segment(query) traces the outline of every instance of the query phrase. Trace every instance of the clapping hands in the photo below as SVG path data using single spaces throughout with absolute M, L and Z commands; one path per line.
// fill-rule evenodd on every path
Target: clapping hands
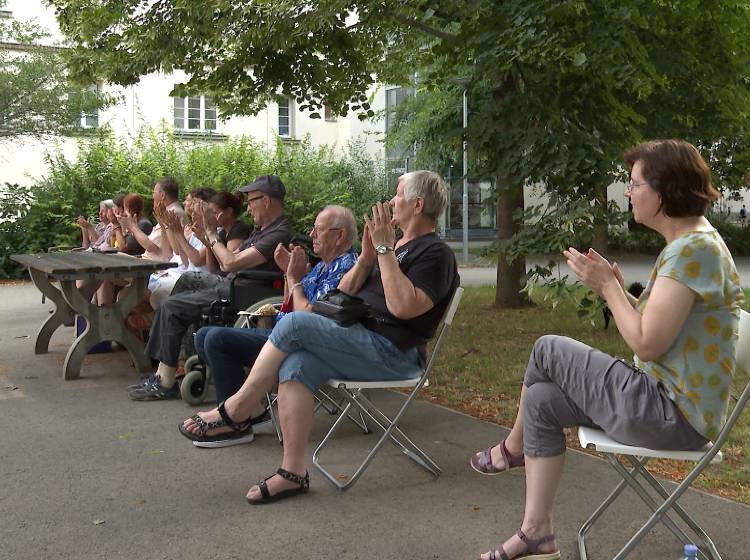
M 202 201 L 201 200 L 200 213 L 203 219 L 203 227 L 207 234 L 216 232 L 218 228 L 218 221 L 216 216 L 214 212 L 209 205 Z
M 392 215 L 391 208 L 389 203 L 378 202 L 372 208 L 372 219 L 365 214 L 364 220 L 373 246 L 386 245 L 394 248 L 395 242 L 395 229 L 392 223 Z
M 572 247 L 563 252 L 567 260 L 567 264 L 576 275 L 578 280 L 601 296 L 605 288 L 609 283 L 614 281 L 621 285 L 623 282 L 621 273 L 616 265 L 613 267 L 607 260 L 591 248 L 585 255 Z

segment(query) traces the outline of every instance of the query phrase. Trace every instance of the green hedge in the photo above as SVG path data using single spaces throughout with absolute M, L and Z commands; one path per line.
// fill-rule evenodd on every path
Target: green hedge
M 368 212 L 373 202 L 391 195 L 392 187 L 386 184 L 382 162 L 371 161 L 362 144 L 353 144 L 344 155 L 337 154 L 329 147 L 313 147 L 308 139 L 294 144 L 279 142 L 271 152 L 248 137 L 233 138 L 222 142 L 193 142 L 176 138 L 167 128 L 159 130 L 143 129 L 134 140 L 125 141 L 106 131 L 81 141 L 75 159 L 69 159 L 59 152 L 46 156 L 50 171 L 46 178 L 28 189 L 6 183 L 4 189 L 0 188 L 0 244 L 4 248 L 0 260 L 0 278 L 16 278 L 24 275 L 24 270 L 8 260 L 11 254 L 44 251 L 48 246 L 79 244 L 79 229 L 74 220 L 77 215 L 96 216 L 99 201 L 123 193 L 133 192 L 146 196 L 148 210 L 154 179 L 166 175 L 174 176 L 180 184 L 183 197 L 190 189 L 200 186 L 210 186 L 219 190 L 233 190 L 260 175 L 270 173 L 279 175 L 287 187 L 287 212 L 297 230 L 306 232 L 312 224 L 316 213 L 326 204 L 342 204 L 352 208 L 360 221 L 363 213 Z

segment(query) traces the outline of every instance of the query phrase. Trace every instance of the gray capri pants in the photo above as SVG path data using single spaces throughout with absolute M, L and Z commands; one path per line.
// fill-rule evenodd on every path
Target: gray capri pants
M 538 339 L 533 347 L 523 383 L 527 387 L 523 411 L 524 454 L 533 457 L 549 457 L 563 454 L 566 448 L 563 428 L 583 425 L 600 428 L 608 435 L 621 443 L 659 449 L 684 450 L 698 449 L 708 442 L 684 418 L 659 382 L 632 365 L 570 338 L 552 335 L 547 335 Z

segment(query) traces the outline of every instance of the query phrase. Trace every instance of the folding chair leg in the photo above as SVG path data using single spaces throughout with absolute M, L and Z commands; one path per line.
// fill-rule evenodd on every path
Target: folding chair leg
M 626 480 L 621 480 L 620 482 L 610 494 L 590 516 L 582 525 L 578 533 L 578 541 L 579 555 L 581 560 L 588 560 L 585 544 L 585 536 L 601 515 L 617 498 L 620 494 L 627 486 Z
M 315 397 L 317 401 L 315 411 L 322 407 L 331 415 L 343 414 L 344 407 L 341 402 L 337 401 L 329 394 L 324 389 L 320 388 L 315 393 Z M 367 425 L 364 415 L 360 412 L 358 418 L 349 413 L 348 414 L 349 419 L 361 429 L 365 435 L 371 433 L 371 431 Z
M 283 445 L 283 438 L 280 427 L 280 422 L 278 417 L 274 408 L 274 404 L 276 403 L 277 395 L 272 397 L 271 393 L 266 393 L 266 398 L 268 403 L 269 411 L 271 416 L 271 420 L 273 425 L 280 445 Z
M 677 487 L 672 493 L 668 492 L 645 468 L 639 461 L 636 467 L 639 473 L 665 501 L 662 505 L 657 508 L 652 507 L 653 514 L 631 540 L 635 544 L 660 520 L 664 522 L 663 516 L 667 518 L 667 512 L 671 510 L 678 514 L 683 520 L 703 542 L 709 554 L 707 556 L 701 549 L 700 554 L 714 560 L 721 560 L 721 556 L 712 540 L 698 524 L 677 502 L 682 495 L 690 486 L 692 482 L 703 469 L 696 466 L 693 470 Z M 692 542 L 681 530 L 680 535 L 683 543 Z M 628 456 L 629 460 L 636 461 L 634 457 Z
M 398 428 L 397 424 L 415 394 L 416 390 L 411 393 L 392 421 L 380 411 L 365 397 L 358 393 L 352 393 L 345 389 L 340 390 L 348 403 L 339 417 L 334 423 L 313 454 L 313 463 L 326 478 L 340 490 L 346 490 L 355 484 L 386 440 L 390 440 L 409 457 L 436 477 L 441 473 L 439 467 Z M 321 452 L 332 438 L 343 420 L 348 416 L 352 407 L 357 408 L 361 414 L 365 414 L 383 430 L 383 434 L 369 452 L 363 461 L 345 483 L 341 483 L 331 472 L 321 465 L 319 458 Z M 366 404 L 361 404 L 360 399 Z M 401 437 L 404 441 L 399 441 Z
M 680 543 L 694 542 L 668 515 L 670 510 L 678 514 L 689 527 L 703 540 L 710 555 L 705 555 L 701 549 L 700 556 L 717 560 L 722 560 L 714 544 L 705 532 L 687 513 L 676 501 L 690 485 L 692 479 L 686 478 L 671 495 L 645 468 L 648 458 L 639 459 L 632 456 L 626 456 L 633 467 L 629 471 L 615 456 L 607 455 L 607 459 L 613 467 L 621 475 L 622 480 L 604 501 L 584 523 L 581 527 L 578 534 L 578 543 L 581 560 L 588 560 L 585 545 L 585 535 L 604 511 L 615 501 L 626 485 L 630 486 L 642 500 L 653 512 L 650 518 L 616 555 L 614 560 L 622 560 L 627 557 L 653 526 L 660 520 L 676 536 Z M 648 484 L 666 501 L 659 506 L 643 485 L 635 478 L 640 474 Z
M 369 401 L 361 390 L 354 398 L 365 402 L 367 407 L 366 411 L 370 417 L 375 421 L 382 430 L 386 430 L 388 426 L 392 426 L 392 430 L 391 441 L 413 460 L 421 465 L 435 476 L 437 476 L 442 472 L 438 465 L 407 436 L 397 425 L 394 420 L 392 420 Z M 383 421 L 378 422 L 378 417 Z
M 682 529 L 677 526 L 667 514 L 666 510 L 643 531 L 643 527 L 629 540 L 616 556 L 614 560 L 622 560 L 631 552 L 653 526 L 657 520 L 660 520 L 668 527 L 681 543 L 692 542 Z M 647 491 L 643 485 L 639 483 L 635 477 L 623 466 L 621 462 L 611 455 L 607 455 L 607 458 L 614 468 L 620 473 L 623 478 L 638 495 L 647 506 L 655 513 L 659 508 L 656 502 Z M 647 461 L 639 461 L 633 457 L 633 459 L 638 465 L 645 470 L 644 466 Z

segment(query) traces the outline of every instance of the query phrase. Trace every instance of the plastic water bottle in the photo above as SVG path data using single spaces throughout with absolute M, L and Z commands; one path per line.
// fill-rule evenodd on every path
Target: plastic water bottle
M 684 547 L 684 553 L 681 560 L 697 560 L 698 548 L 695 544 L 685 544 Z

